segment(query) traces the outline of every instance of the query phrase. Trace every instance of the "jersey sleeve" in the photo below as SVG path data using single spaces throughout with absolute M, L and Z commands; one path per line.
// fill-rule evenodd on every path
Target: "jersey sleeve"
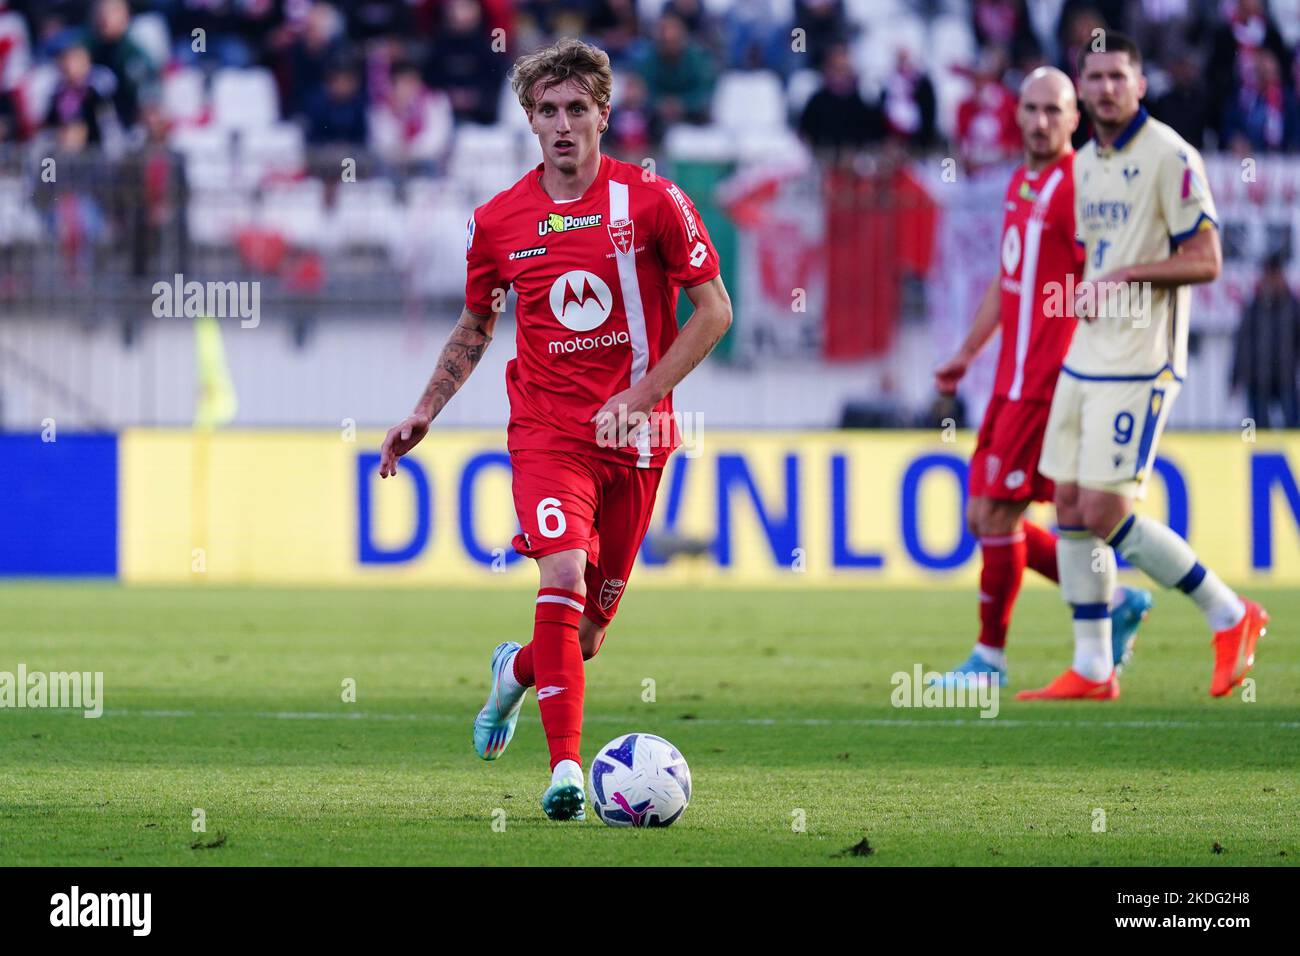
M 661 196 L 657 227 L 657 244 L 664 271 L 674 285 L 685 288 L 693 287 L 709 281 L 719 275 L 720 266 L 717 252 L 692 201 L 674 184 L 669 183 Z
M 494 303 L 499 301 L 497 290 L 505 290 L 509 285 L 499 273 L 489 238 L 479 229 L 476 220 L 478 216 L 477 210 L 470 218 L 467 224 L 466 255 L 467 263 L 465 306 L 467 310 L 477 315 L 488 315 L 492 312 Z
M 1051 225 L 1071 248 L 1075 267 L 1081 267 L 1086 259 L 1085 247 L 1079 236 L 1076 221 L 1075 192 L 1071 173 L 1054 196 L 1050 213 L 1052 219 Z
M 1204 164 L 1198 152 L 1188 146 L 1178 150 L 1171 150 L 1164 158 L 1159 168 L 1158 184 L 1160 205 L 1172 244 L 1177 246 L 1204 228 L 1218 228 L 1218 214 L 1209 190 Z

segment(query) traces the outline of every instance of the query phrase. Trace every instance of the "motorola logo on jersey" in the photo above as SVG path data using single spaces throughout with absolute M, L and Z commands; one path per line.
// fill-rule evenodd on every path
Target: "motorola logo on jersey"
M 599 327 L 610 315 L 613 304 L 613 297 L 610 288 L 600 277 L 583 270 L 572 270 L 558 277 L 550 289 L 549 301 L 553 314 L 562 325 L 575 332 L 586 332 Z

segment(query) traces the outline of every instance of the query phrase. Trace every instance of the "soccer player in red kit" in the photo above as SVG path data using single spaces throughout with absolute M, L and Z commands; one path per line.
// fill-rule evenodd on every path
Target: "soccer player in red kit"
M 497 759 L 512 739 L 526 688 L 534 685 L 550 752 L 551 782 L 540 802 L 550 819 L 584 819 L 585 801 L 580 751 L 585 662 L 596 654 L 614 617 L 651 516 L 663 465 L 680 440 L 672 415 L 671 390 L 709 353 L 731 323 L 731 308 L 714 247 L 690 199 L 672 182 L 601 154 L 600 137 L 609 127 L 612 74 L 606 53 L 578 40 L 568 39 L 517 60 L 510 81 L 540 143 L 543 163 L 476 210 L 468 225 L 466 306 L 413 413 L 386 434 L 379 474 L 390 476 L 480 360 L 509 287 L 517 291 L 517 357 L 507 366 L 506 383 L 511 409 L 507 434 L 514 500 L 521 531 L 514 539 L 515 550 L 538 561 L 540 579 L 531 644 L 503 643 L 492 653 L 492 690 L 474 722 L 474 745 L 482 759 Z M 675 318 L 678 290 L 684 288 L 696 311 L 679 333 Z
M 945 683 L 995 679 L 1000 686 L 1007 683 L 1005 644 L 1012 611 L 1026 566 L 1057 582 L 1056 535 L 1022 517 L 1031 501 L 1052 501 L 1055 485 L 1037 470 L 1056 381 L 1076 327 L 1072 309 L 1066 306 L 1067 277 L 1081 269 L 1083 249 L 1076 241 L 1071 137 L 1080 120 L 1073 85 L 1063 72 L 1047 66 L 1033 71 L 1022 84 L 1017 112 L 1025 153 L 1024 164 L 1013 173 L 1005 196 L 1000 271 L 988 287 L 967 337 L 956 356 L 935 370 L 939 391 L 953 395 L 970 364 L 999 327 L 1002 335 L 993 397 L 987 408 L 970 468 L 967 522 L 981 543 L 980 635 L 969 658 L 942 676 Z M 1149 592 L 1119 587 L 1111 603 L 1113 651 L 1117 667 L 1128 658 L 1137 627 L 1152 605 Z

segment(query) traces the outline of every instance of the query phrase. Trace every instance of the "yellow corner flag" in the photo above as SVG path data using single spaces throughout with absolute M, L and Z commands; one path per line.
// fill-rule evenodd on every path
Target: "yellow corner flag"
M 237 409 L 237 398 L 226 360 L 220 327 L 216 319 L 210 316 L 201 316 L 195 319 L 196 406 L 194 423 L 196 427 L 213 428 L 228 424 L 235 416 Z

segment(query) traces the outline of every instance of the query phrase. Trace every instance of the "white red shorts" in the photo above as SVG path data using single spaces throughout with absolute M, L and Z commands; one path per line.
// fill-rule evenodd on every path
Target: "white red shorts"
M 970 464 L 969 486 L 970 496 L 1009 501 L 1050 501 L 1054 496 L 1054 482 L 1038 470 L 1051 405 L 1047 402 L 1008 399 L 1004 396 L 994 396 L 988 407 L 978 436 L 977 447 Z
M 606 627 L 614 616 L 650 522 L 662 469 L 638 467 L 562 451 L 523 450 L 511 452 L 513 497 L 521 531 L 512 542 L 518 553 L 535 559 L 572 548 L 587 551 L 585 615 L 594 622 Z

